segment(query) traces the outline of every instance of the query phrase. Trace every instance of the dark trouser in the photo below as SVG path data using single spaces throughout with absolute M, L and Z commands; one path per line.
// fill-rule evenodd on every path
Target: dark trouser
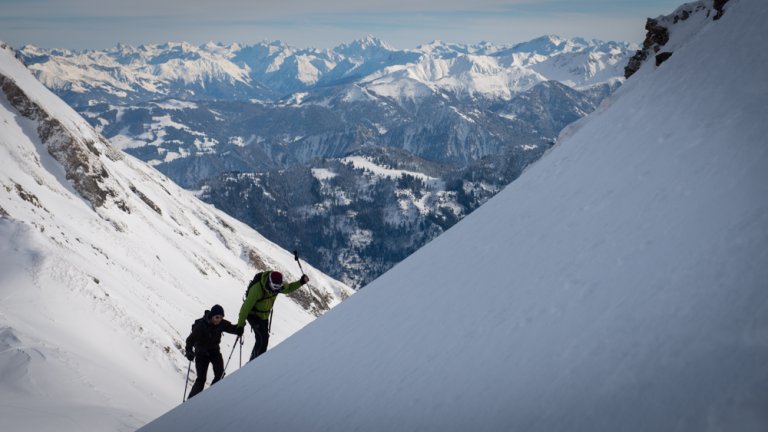
M 255 344 L 250 357 L 250 361 L 267 351 L 269 337 L 269 325 L 268 320 L 264 320 L 254 315 L 249 315 L 247 319 L 255 334 Z
M 207 377 L 207 372 L 209 363 L 213 365 L 214 374 L 214 378 L 210 385 L 213 385 L 221 379 L 224 372 L 224 368 L 222 355 L 220 351 L 216 350 L 217 351 L 212 351 L 196 353 L 195 358 L 195 362 L 197 377 L 188 397 L 191 398 L 203 390 Z

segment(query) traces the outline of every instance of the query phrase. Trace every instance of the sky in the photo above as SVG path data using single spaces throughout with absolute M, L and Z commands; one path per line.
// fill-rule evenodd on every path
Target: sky
M 50 48 L 101 49 L 124 43 L 133 45 L 184 41 L 198 45 L 211 41 L 227 43 L 254 43 L 264 40 L 279 40 L 298 47 L 328 48 L 372 35 L 400 49 L 412 48 L 436 40 L 460 43 L 476 43 L 482 41 L 503 44 L 525 41 L 545 34 L 637 42 L 643 41 L 645 19 L 672 12 L 683 0 L 476 0 L 469 2 L 462 0 L 324 0 L 217 0 L 134 0 L 129 2 L 109 0 L 0 0 L 0 40 L 18 48 L 26 44 Z

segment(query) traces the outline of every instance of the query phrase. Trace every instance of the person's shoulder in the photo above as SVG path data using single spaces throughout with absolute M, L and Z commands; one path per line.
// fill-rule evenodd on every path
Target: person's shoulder
M 207 320 L 203 317 L 204 318 L 199 318 L 195 320 L 192 326 L 192 328 L 193 330 L 197 328 L 199 328 L 205 325 L 206 321 Z

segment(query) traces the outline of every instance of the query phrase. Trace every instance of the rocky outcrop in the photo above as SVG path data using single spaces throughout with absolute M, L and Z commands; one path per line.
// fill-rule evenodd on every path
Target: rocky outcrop
M 714 0 L 714 4 L 713 6 L 717 13 L 716 14 L 713 19 L 714 20 L 718 20 L 723 16 L 724 12 L 724 8 L 725 4 L 730 0 Z
M 11 104 L 21 115 L 38 123 L 37 132 L 41 141 L 46 147 L 50 155 L 64 166 L 67 180 L 71 182 L 75 190 L 85 199 L 89 202 L 94 209 L 103 206 L 108 199 L 117 197 L 118 193 L 116 189 L 106 184 L 106 180 L 111 176 L 99 158 L 101 154 L 94 142 L 75 135 L 62 124 L 58 119 L 54 118 L 39 105 L 28 97 L 13 80 L 0 74 L 0 87 Z M 115 161 L 122 157 L 107 144 L 103 143 L 108 150 L 106 155 Z
M 707 16 L 710 16 L 712 10 L 717 11 L 712 20 L 718 20 L 724 13 L 724 6 L 729 0 L 714 0 L 714 4 L 709 1 L 703 1 L 688 3 L 677 9 L 673 14 L 666 16 L 662 16 L 655 19 L 648 18 L 645 26 L 646 32 L 646 36 L 642 48 L 635 53 L 630 59 L 625 69 L 624 74 L 625 78 L 628 78 L 638 70 L 649 56 L 655 55 L 655 60 L 656 66 L 660 65 L 672 55 L 672 51 L 660 52 L 661 48 L 665 46 L 669 40 L 669 26 L 688 19 L 692 14 L 706 10 Z
M 330 309 L 333 298 L 328 293 L 324 293 L 309 286 L 308 288 L 295 291 L 287 295 L 304 309 L 308 311 L 317 317 L 321 316 L 326 311 Z
M 140 191 L 132 184 L 129 189 L 136 194 L 142 201 L 154 211 L 160 215 L 162 215 L 161 209 L 150 199 L 146 195 Z
M 29 203 L 38 208 L 43 209 L 43 207 L 40 201 L 36 195 L 24 189 L 20 184 L 16 183 L 15 188 L 18 196 L 25 201 L 29 202 Z
M 625 68 L 625 78 L 628 78 L 637 71 L 649 55 L 651 51 L 658 52 L 661 46 L 665 45 L 669 39 L 669 34 L 667 28 L 660 25 L 656 19 L 648 18 L 645 26 L 646 34 L 642 49 L 638 50 L 634 56 L 630 58 L 628 64 Z
M 661 52 L 655 56 L 655 62 L 656 66 L 660 65 L 665 61 L 672 56 L 673 52 Z

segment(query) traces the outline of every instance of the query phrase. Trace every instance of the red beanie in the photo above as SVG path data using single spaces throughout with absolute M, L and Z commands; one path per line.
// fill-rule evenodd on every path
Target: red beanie
M 269 278 L 272 285 L 276 287 L 281 287 L 283 284 L 283 276 L 280 272 L 274 271 L 269 273 L 270 274 Z

